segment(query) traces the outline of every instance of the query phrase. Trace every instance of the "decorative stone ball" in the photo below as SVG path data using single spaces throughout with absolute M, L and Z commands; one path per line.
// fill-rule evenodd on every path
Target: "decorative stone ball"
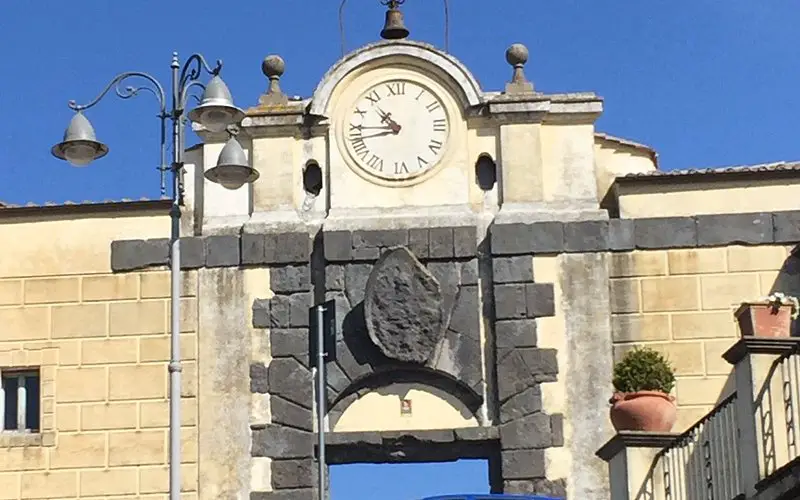
M 513 66 L 522 65 L 526 64 L 528 60 L 529 54 L 528 50 L 526 46 L 522 44 L 517 43 L 512 45 L 507 49 L 506 54 L 506 59 L 509 64 Z
M 285 70 L 285 62 L 280 56 L 276 55 L 269 55 L 263 60 L 262 65 L 262 73 L 269 78 L 282 76 Z

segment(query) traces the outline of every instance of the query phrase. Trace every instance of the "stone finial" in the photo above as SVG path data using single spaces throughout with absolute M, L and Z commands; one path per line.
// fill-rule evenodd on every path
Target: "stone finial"
M 262 72 L 269 80 L 269 86 L 266 94 L 262 95 L 259 100 L 260 104 L 265 105 L 284 104 L 288 103 L 288 96 L 281 90 L 279 81 L 285 70 L 285 62 L 279 55 L 269 55 L 262 61 Z
M 514 68 L 511 82 L 506 84 L 506 93 L 528 93 L 534 91 L 533 84 L 526 79 L 524 72 L 524 66 L 527 62 L 529 57 L 529 52 L 526 46 L 522 44 L 517 43 L 510 46 L 506 52 L 506 60 Z

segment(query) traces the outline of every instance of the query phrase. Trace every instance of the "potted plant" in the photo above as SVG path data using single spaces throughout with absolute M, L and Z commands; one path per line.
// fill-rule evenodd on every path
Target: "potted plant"
M 649 348 L 636 348 L 627 352 L 614 368 L 613 381 L 615 392 L 611 400 L 610 418 L 616 431 L 628 430 L 654 432 L 670 432 L 677 418 L 677 412 L 673 397 L 669 394 L 674 386 L 675 380 L 673 368 L 664 356 Z
M 744 302 L 735 310 L 734 315 L 739 325 L 741 336 L 784 337 L 790 336 L 792 321 L 797 318 L 800 311 L 797 298 L 778 292 L 757 301 Z

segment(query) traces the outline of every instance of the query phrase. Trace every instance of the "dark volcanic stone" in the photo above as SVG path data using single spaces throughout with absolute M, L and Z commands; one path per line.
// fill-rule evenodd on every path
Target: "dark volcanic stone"
M 385 252 L 375 265 L 367 284 L 365 302 L 365 316 L 369 335 L 374 344 L 389 358 L 401 361 L 423 364 L 429 359 L 444 333 L 443 295 L 439 283 L 408 249 L 401 247 Z

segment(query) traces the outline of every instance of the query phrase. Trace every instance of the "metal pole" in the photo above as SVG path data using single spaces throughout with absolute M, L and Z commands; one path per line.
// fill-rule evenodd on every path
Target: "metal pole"
M 172 109 L 172 129 L 173 163 L 171 167 L 172 179 L 172 206 L 170 211 L 171 223 L 171 268 L 171 325 L 170 336 L 171 354 L 168 368 L 170 377 L 169 388 L 169 500 L 180 500 L 181 476 L 180 472 L 181 454 L 180 423 L 181 376 L 180 345 L 180 299 L 181 285 L 180 262 L 180 173 L 182 156 L 179 121 L 180 102 L 178 74 L 179 66 L 177 54 L 173 54 L 171 66 L 173 102 Z
M 325 500 L 326 469 L 325 448 L 325 435 L 324 420 L 326 411 L 325 384 L 325 363 L 324 340 L 324 317 L 325 305 L 316 305 L 317 349 L 317 423 L 318 445 L 318 500 Z

